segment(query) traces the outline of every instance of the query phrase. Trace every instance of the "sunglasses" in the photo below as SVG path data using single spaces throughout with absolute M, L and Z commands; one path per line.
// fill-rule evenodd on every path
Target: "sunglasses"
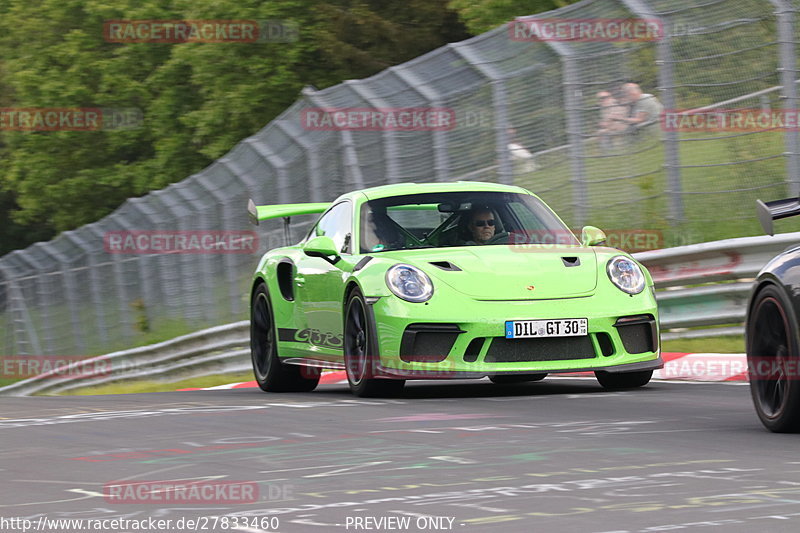
M 477 227 L 491 226 L 495 226 L 495 220 L 493 219 L 491 220 L 478 220 L 474 221 L 474 225 Z

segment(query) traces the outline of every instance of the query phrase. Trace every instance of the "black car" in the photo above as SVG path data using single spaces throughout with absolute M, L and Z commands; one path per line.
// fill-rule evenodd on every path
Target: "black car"
M 765 427 L 774 432 L 787 433 L 800 431 L 800 329 L 797 324 L 800 313 L 800 244 L 789 248 L 772 259 L 759 273 L 748 304 L 745 331 L 746 347 L 751 394 L 758 415 Z M 796 198 L 765 202 L 758 200 L 758 216 L 762 226 L 767 234 L 773 235 L 773 221 L 779 219 L 800 214 L 800 201 Z

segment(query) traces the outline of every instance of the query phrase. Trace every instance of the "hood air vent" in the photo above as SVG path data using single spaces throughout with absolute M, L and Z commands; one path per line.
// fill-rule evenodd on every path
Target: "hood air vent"
M 430 262 L 430 264 L 439 268 L 446 271 L 461 271 L 461 269 L 452 263 L 448 261 L 433 261 L 435 262 Z

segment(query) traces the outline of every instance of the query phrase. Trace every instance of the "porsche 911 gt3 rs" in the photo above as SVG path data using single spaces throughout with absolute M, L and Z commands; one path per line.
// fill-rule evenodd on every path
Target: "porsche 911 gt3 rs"
M 475 182 L 388 185 L 349 193 L 330 203 L 257 206 L 251 201 L 247 209 L 255 224 L 268 219 L 322 213 L 301 242 L 266 252 L 258 263 L 251 289 L 251 348 L 254 373 L 264 391 L 309 391 L 316 387 L 321 369 L 344 369 L 352 392 L 360 397 L 397 393 L 408 379 L 488 378 L 499 384 L 536 381 L 551 373 L 593 371 L 604 388 L 632 388 L 647 384 L 654 369 L 661 367 L 657 310 L 651 275 L 636 260 L 622 251 L 604 246 L 605 235 L 597 228 L 586 226 L 579 240 L 541 199 L 521 187 Z

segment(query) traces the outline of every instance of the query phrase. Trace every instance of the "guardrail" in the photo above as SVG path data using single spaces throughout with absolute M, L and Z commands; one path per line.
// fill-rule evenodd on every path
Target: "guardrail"
M 635 258 L 647 266 L 653 277 L 656 286 L 663 340 L 742 334 L 747 304 L 753 280 L 771 258 L 788 248 L 800 243 L 800 232 L 766 236 L 737 238 L 633 254 Z
M 57 372 L 50 372 L 14 383 L 0 389 L 0 394 L 19 396 L 38 394 L 54 394 L 131 379 L 176 377 L 188 378 L 215 373 L 243 372 L 251 369 L 249 342 L 249 321 L 242 321 L 200 331 L 160 343 L 85 359 L 71 364 Z
M 800 232 L 772 236 L 738 238 L 666 249 L 635 253 L 634 257 L 648 267 L 656 285 L 663 339 L 685 338 L 743 334 L 743 323 L 752 282 L 761 269 L 773 256 L 800 242 Z M 249 322 L 243 321 L 208 329 L 152 345 L 113 353 L 73 363 L 58 375 L 44 374 L 0 388 L 0 394 L 14 395 L 53 394 L 129 379 L 175 377 L 187 378 L 210 373 L 244 372 L 251 368 L 249 353 Z M 81 371 L 95 368 L 102 362 L 107 370 L 96 376 Z

